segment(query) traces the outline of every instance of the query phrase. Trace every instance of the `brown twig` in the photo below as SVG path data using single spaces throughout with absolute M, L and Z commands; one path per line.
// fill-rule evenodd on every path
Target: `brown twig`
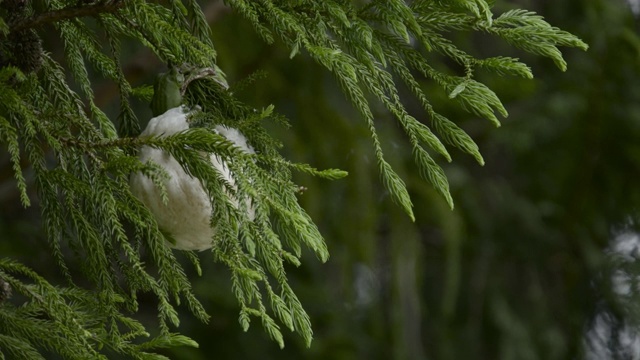
M 203 69 L 198 69 L 198 71 L 189 75 L 185 80 L 181 87 L 181 95 L 185 96 L 184 95 L 189 84 L 193 81 L 200 79 L 206 78 L 210 78 L 213 80 L 225 89 L 230 87 L 225 83 L 216 78 L 216 70 L 212 68 L 205 68 Z M 183 65 L 183 70 L 188 70 L 187 66 Z
M 61 138 L 57 139 L 63 144 L 75 148 L 80 149 L 85 152 L 90 153 L 97 149 L 109 148 L 124 147 L 137 147 L 145 144 L 146 140 L 151 139 L 153 137 L 144 136 L 142 137 L 128 137 L 113 139 L 107 139 L 102 141 L 92 142 L 68 138 Z
M 15 23 L 11 28 L 11 32 L 15 32 L 39 26 L 44 24 L 86 16 L 94 16 L 100 14 L 100 13 L 113 12 L 121 8 L 125 5 L 125 0 L 107 0 L 93 5 L 83 6 L 74 6 L 52 11 L 45 12 L 32 17 L 26 18 Z

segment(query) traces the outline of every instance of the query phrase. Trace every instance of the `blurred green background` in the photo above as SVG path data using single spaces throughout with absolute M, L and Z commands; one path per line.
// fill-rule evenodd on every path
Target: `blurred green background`
M 388 159 L 407 183 L 415 206 L 415 224 L 392 202 L 380 183 L 367 130 L 330 74 L 303 54 L 290 61 L 288 49 L 264 44 L 248 23 L 216 1 L 202 3 L 211 22 L 220 65 L 232 84 L 260 70 L 266 74 L 236 95 L 258 108 L 272 104 L 292 122 L 291 130 L 269 124 L 272 134 L 283 141 L 285 157 L 321 168 L 342 168 L 351 174 L 345 179 L 333 182 L 300 176 L 296 181 L 308 189 L 299 199 L 323 232 L 332 255 L 325 265 L 308 252 L 300 268 L 289 268 L 290 281 L 312 319 L 315 339 L 309 350 L 295 334 L 285 334 L 286 349 L 280 350 L 254 321 L 248 333 L 243 333 L 237 320 L 238 306 L 230 290 L 229 271 L 202 252 L 203 277 L 192 274 L 195 290 L 212 316 L 210 324 L 200 324 L 184 309 L 180 331 L 199 342 L 200 349 L 177 348 L 164 354 L 179 360 L 230 359 L 568 359 L 640 359 L 638 279 L 640 246 L 637 235 L 640 199 L 640 45 L 637 22 L 629 4 L 622 0 L 497 0 L 494 13 L 522 7 L 540 13 L 552 24 L 579 36 L 591 46 L 588 52 L 565 50 L 570 69 L 563 74 L 548 60 L 526 55 L 496 38 L 464 33 L 449 34 L 453 40 L 476 57 L 503 55 L 519 57 L 534 69 L 534 81 L 478 73 L 479 79 L 495 90 L 511 114 L 499 129 L 462 111 L 433 83 L 422 81 L 436 109 L 468 131 L 479 145 L 487 165 L 481 167 L 469 156 L 451 149 L 454 161 L 450 164 L 439 158 L 449 178 L 456 207 L 452 212 L 431 186 L 419 178 L 402 131 L 382 109 L 377 109 L 377 124 Z M 6 154 L 0 160 L 0 198 L 3 203 L 0 220 L 0 252 L 18 258 L 53 279 L 57 276 L 38 225 L 38 208 L 21 209 Z M 131 44 L 125 63 L 127 76 L 135 85 L 150 84 L 155 74 L 163 70 L 150 53 Z M 114 85 L 96 79 L 96 94 L 102 107 L 117 109 L 117 95 Z M 146 305 L 141 314 L 154 327 L 154 301 L 151 297 L 140 299 Z M 416 118 L 428 121 L 418 105 L 403 88 L 408 108 Z M 150 117 L 146 104 L 138 104 L 141 119 Z M 441 58 L 431 57 L 438 66 L 456 68 Z

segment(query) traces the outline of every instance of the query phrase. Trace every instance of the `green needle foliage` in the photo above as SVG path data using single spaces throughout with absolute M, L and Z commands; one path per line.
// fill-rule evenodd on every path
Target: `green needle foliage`
M 153 349 L 198 344 L 170 330 L 180 322 L 176 307 L 183 302 L 199 320 L 208 321 L 208 314 L 195 296 L 184 270 L 167 242 L 171 240 L 144 205 L 130 193 L 128 184 L 130 173 L 143 172 L 162 190 L 168 174 L 156 163 L 141 163 L 135 155 L 142 145 L 163 150 L 175 157 L 187 173 L 199 179 L 214 205 L 211 219 L 217 230 L 213 239 L 212 258 L 228 267 L 240 311 L 239 323 L 245 331 L 256 318 L 271 338 L 283 347 L 282 327 L 299 333 L 309 346 L 312 339 L 311 322 L 287 280 L 285 264 L 299 265 L 304 246 L 312 250 L 322 262 L 330 257 L 317 227 L 295 199 L 301 188 L 292 182 L 292 170 L 334 180 L 347 175 L 341 170 L 318 170 L 309 165 L 289 162 L 278 154 L 279 142 L 269 136 L 262 124 L 266 119 L 287 125 L 271 106 L 259 111 L 237 99 L 216 65 L 216 53 L 204 15 L 197 0 L 146 1 L 142 0 L 101 0 L 94 2 L 63 0 L 0 0 L 0 136 L 10 155 L 22 205 L 38 204 L 52 255 L 67 283 L 55 286 L 23 264 L 7 259 L 0 259 L 0 282 L 10 285 L 16 296 L 10 301 L 0 296 L 0 358 L 37 359 L 51 352 L 70 359 L 102 358 L 106 350 L 139 359 L 163 359 Z M 368 127 L 382 181 L 391 196 L 413 220 L 412 203 L 405 183 L 386 159 L 372 107 L 380 105 L 394 116 L 409 142 L 419 174 L 436 188 L 453 208 L 448 181 L 436 158 L 452 161 L 446 145 L 460 149 L 484 164 L 477 145 L 455 122 L 438 113 L 419 84 L 423 78 L 430 79 L 464 109 L 499 126 L 497 115 L 507 116 L 507 112 L 492 89 L 474 79 L 477 69 L 532 79 L 531 69 L 514 58 L 499 56 L 479 60 L 454 44 L 450 35 L 456 32 L 481 32 L 502 39 L 524 51 L 551 58 L 562 72 L 567 68 L 558 46 L 588 48 L 579 38 L 550 25 L 533 12 L 514 10 L 495 16 L 486 0 L 385 0 L 363 1 L 337 0 L 229 0 L 224 2 L 249 22 L 267 43 L 282 42 L 290 51 L 290 56 L 309 56 L 332 72 Z M 122 41 L 133 41 L 149 49 L 170 68 L 206 69 L 209 75 L 192 81 L 184 90 L 183 105 L 191 110 L 191 129 L 166 138 L 140 137 L 141 121 L 131 105 L 132 96 L 149 102 L 154 94 L 150 84 L 135 88 L 126 77 L 120 64 Z M 118 85 L 119 113 L 112 118 L 96 104 L 92 72 Z M 138 309 L 138 295 L 149 292 L 157 299 L 159 334 L 154 337 L 133 317 Z M 257 152 L 249 155 L 212 129 L 219 124 L 239 129 Z M 64 48 L 64 60 L 56 59 L 38 37 L 43 31 L 55 30 Z M 408 114 L 398 88 L 399 82 L 407 87 L 424 108 L 424 115 Z M 234 175 L 235 184 L 230 184 L 208 163 L 205 153 L 217 153 Z M 245 202 L 234 207 L 228 196 L 250 199 L 256 218 L 249 219 Z M 82 274 L 72 273 L 68 264 L 71 258 L 81 261 Z M 28 184 L 22 171 L 27 162 L 34 181 Z M 185 252 L 199 273 L 199 256 Z

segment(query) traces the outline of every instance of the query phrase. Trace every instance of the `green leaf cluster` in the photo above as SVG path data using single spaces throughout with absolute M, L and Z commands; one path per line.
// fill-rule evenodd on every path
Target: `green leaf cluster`
M 181 335 L 167 332 L 143 342 L 130 340 L 147 339 L 150 335 L 139 321 L 115 311 L 110 306 L 126 307 L 126 299 L 105 289 L 100 292 L 88 291 L 76 286 L 60 287 L 52 285 L 48 281 L 20 263 L 6 259 L 0 259 L 0 277 L 13 288 L 14 295 L 20 295 L 26 299 L 19 307 L 6 302 L 0 305 L 0 359 L 46 359 L 43 350 L 71 359 L 108 359 L 100 350 L 129 355 L 133 359 L 167 359 L 152 350 L 178 346 L 199 346 L 195 342 Z
M 516 59 L 501 56 L 479 59 L 459 48 L 446 36 L 451 31 L 482 32 L 496 36 L 525 51 L 551 58 L 563 72 L 567 67 L 557 46 L 577 47 L 586 50 L 588 46 L 575 36 L 550 25 L 540 16 L 528 11 L 518 10 L 509 11 L 494 19 L 489 3 L 483 0 L 463 0 L 453 1 L 421 0 L 409 2 L 401 0 L 374 0 L 362 4 L 352 1 L 262 1 L 226 0 L 229 5 L 249 20 L 265 41 L 272 43 L 277 38 L 290 48 L 292 57 L 304 50 L 308 55 L 333 73 L 346 94 L 368 125 L 383 183 L 395 201 L 413 218 L 412 204 L 405 184 L 385 158 L 370 103 L 374 101 L 381 103 L 396 119 L 408 137 L 416 165 L 422 177 L 433 184 L 453 209 L 453 204 L 446 175 L 433 156 L 437 153 L 449 162 L 451 157 L 444 143 L 470 154 L 482 165 L 483 161 L 477 146 L 469 136 L 453 122 L 437 112 L 420 85 L 421 79 L 429 79 L 435 82 L 466 110 L 499 126 L 500 122 L 494 113 L 507 117 L 507 112 L 495 92 L 473 78 L 477 69 L 482 68 L 500 75 L 508 74 L 529 78 L 533 76 L 528 66 Z M 402 82 L 421 103 L 431 127 L 407 112 L 395 82 Z M 431 64 L 432 55 L 448 58 L 463 67 L 461 76 L 437 69 Z

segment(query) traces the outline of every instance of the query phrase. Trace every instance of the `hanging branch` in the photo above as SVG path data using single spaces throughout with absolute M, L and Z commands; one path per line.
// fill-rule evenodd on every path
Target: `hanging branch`
M 181 323 L 177 305 L 186 304 L 193 315 L 205 323 L 210 317 L 198 300 L 187 273 L 177 258 L 176 233 L 192 231 L 170 228 L 173 220 L 144 203 L 150 193 L 166 211 L 182 212 L 168 200 L 170 178 L 196 178 L 201 202 L 209 205 L 195 219 L 204 219 L 204 225 L 197 235 L 211 248 L 211 259 L 229 267 L 232 293 L 238 302 L 240 326 L 246 331 L 255 318 L 278 345 L 284 346 L 283 329 L 297 332 L 309 347 L 313 336 L 311 320 L 287 279 L 287 265 L 300 266 L 305 247 L 325 262 L 330 255 L 321 233 L 299 202 L 296 194 L 304 190 L 293 181 L 292 170 L 328 179 L 342 178 L 347 172 L 332 169 L 318 170 L 307 164 L 292 163 L 279 154 L 280 142 L 270 137 L 263 121 L 287 122 L 269 106 L 261 110 L 234 97 L 218 67 L 208 25 L 198 1 L 82 0 L 77 4 L 30 15 L 29 0 L 0 0 L 0 143 L 7 148 L 23 205 L 31 203 L 21 161 L 27 160 L 42 213 L 42 224 L 54 259 L 70 286 L 54 285 L 25 265 L 0 257 L 0 358 L 39 359 L 42 351 L 70 359 L 98 359 L 101 349 L 138 359 L 165 359 L 149 351 L 174 346 L 198 346 L 194 341 L 171 331 Z M 432 81 L 463 109 L 498 124 L 497 115 L 508 115 L 495 92 L 473 77 L 476 64 L 497 73 L 533 77 L 527 65 L 509 57 L 476 59 L 447 38 L 446 32 L 485 32 L 533 54 L 552 58 L 563 71 L 567 66 L 558 47 L 588 47 L 579 38 L 552 26 L 531 11 L 513 10 L 494 18 L 487 0 L 457 0 L 453 5 L 438 1 L 375 0 L 362 9 L 350 1 L 307 0 L 303 2 L 228 0 L 224 3 L 248 20 L 268 44 L 277 40 L 290 49 L 290 57 L 302 52 L 334 74 L 345 94 L 367 125 L 384 186 L 396 202 L 414 219 L 408 187 L 387 160 L 375 117 L 379 105 L 395 118 L 406 135 L 419 173 L 453 206 L 446 174 L 436 160 L 452 161 L 445 144 L 461 149 L 484 164 L 477 145 L 455 122 L 439 114 L 420 81 Z M 123 38 L 151 49 L 170 69 L 153 88 L 150 84 L 134 87 L 122 69 Z M 164 111 L 163 125 L 176 124 L 168 134 L 161 127 L 136 138 L 129 137 L 141 123 L 130 103 L 131 95 L 160 105 Z M 97 105 L 93 77 L 101 77 L 117 84 L 121 113 L 113 120 Z M 136 318 L 140 293 L 151 293 L 157 301 L 158 335 L 150 339 L 149 331 Z M 65 56 L 61 63 L 47 51 L 53 45 L 42 42 L 35 28 L 55 23 L 60 42 L 54 44 Z M 396 81 L 402 81 L 428 114 L 431 126 L 411 115 Z M 424 54 L 432 51 L 465 67 L 465 74 L 439 70 Z M 176 177 L 154 158 L 138 156 L 159 152 L 173 159 Z M 81 263 L 83 289 L 74 284 L 75 269 L 67 265 L 70 258 Z M 78 21 L 79 17 L 99 17 L 98 25 Z M 199 256 L 186 253 L 200 275 Z M 19 296 L 3 302 L 11 290 Z M 50 0 L 51 6 L 61 7 L 62 0 Z M 149 128 L 159 124 L 157 115 Z
M 88 16 L 95 16 L 101 13 L 114 12 L 126 5 L 124 0 L 110 0 L 92 5 L 84 6 L 74 6 L 48 12 L 42 13 L 34 17 L 28 18 L 21 20 L 12 26 L 11 32 L 16 32 L 63 20 L 71 19 Z

